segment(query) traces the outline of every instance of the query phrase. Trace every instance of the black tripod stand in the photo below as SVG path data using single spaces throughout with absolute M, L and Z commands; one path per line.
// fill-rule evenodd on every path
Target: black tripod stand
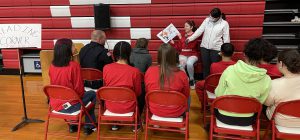
M 29 123 L 41 123 L 45 122 L 43 120 L 33 119 L 28 118 L 27 113 L 26 107 L 25 96 L 24 92 L 23 77 L 23 73 L 21 59 L 20 57 L 20 80 L 21 84 L 22 96 L 23 105 L 24 113 L 24 118 L 23 116 L 22 121 L 13 128 L 12 131 L 16 131 L 17 130 L 23 126 Z

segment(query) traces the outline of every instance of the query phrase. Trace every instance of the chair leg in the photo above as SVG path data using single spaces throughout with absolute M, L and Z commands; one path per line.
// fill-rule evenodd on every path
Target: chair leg
M 45 131 L 45 138 L 43 139 L 47 140 L 48 133 L 49 119 L 50 117 L 48 113 L 46 124 Z
M 275 140 L 276 138 L 275 124 L 276 123 L 272 122 L 272 140 Z
M 148 121 L 148 110 L 147 108 L 145 120 L 146 121 L 145 130 L 145 140 L 148 140 L 148 124 L 149 126 Z
M 206 127 L 206 105 L 204 103 L 203 108 L 203 126 Z
M 138 122 L 137 119 L 138 121 L 137 114 L 139 113 L 136 113 L 135 119 L 134 130 L 135 128 L 134 136 L 135 140 L 137 140 L 137 126 Z M 141 127 L 141 126 L 140 125 L 140 127 Z
M 214 119 L 214 118 L 215 117 L 211 116 L 210 129 L 209 134 L 210 132 L 209 137 L 210 138 L 208 139 L 213 140 L 213 128 L 214 122 L 213 123 Z
M 82 113 L 80 113 L 78 125 L 77 138 L 77 140 L 80 140 L 80 133 L 82 122 Z
M 100 114 L 99 117 L 98 122 L 97 135 L 97 140 L 100 140 L 100 129 L 101 125 L 100 120 Z

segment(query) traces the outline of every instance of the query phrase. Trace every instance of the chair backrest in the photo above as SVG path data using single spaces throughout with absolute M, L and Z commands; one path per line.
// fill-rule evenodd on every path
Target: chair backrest
M 72 89 L 67 87 L 56 85 L 48 85 L 44 87 L 44 92 L 48 98 L 52 99 L 63 100 L 80 100 L 80 98 L 76 92 Z
M 97 96 L 98 100 L 121 102 L 122 101 L 135 101 L 137 100 L 136 95 L 134 91 L 128 88 L 120 87 L 101 87 L 97 92 Z
M 254 98 L 244 97 L 232 95 L 225 95 L 227 96 L 222 96 L 215 99 L 212 104 L 212 110 L 215 108 L 226 111 L 236 113 L 242 113 L 240 114 L 247 113 L 256 113 L 260 114 L 261 110 L 262 110 L 262 106 L 260 102 Z
M 182 93 L 175 91 L 169 91 L 157 90 L 153 90 L 155 91 L 151 91 L 146 94 L 146 103 L 148 106 L 150 102 L 153 103 L 164 106 L 187 106 L 187 100 L 186 96 Z
M 298 117 L 300 118 L 300 113 L 299 108 L 297 111 L 297 107 L 299 107 L 300 105 L 300 100 L 295 100 L 293 101 L 283 102 L 278 105 L 275 110 L 272 117 L 273 119 L 277 113 L 281 113 L 282 114 L 291 116 Z
M 103 78 L 103 74 L 100 70 L 91 68 L 81 68 L 81 75 L 83 80 L 92 81 L 101 80 Z
M 206 90 L 211 92 L 214 93 L 215 88 L 218 86 L 219 80 L 222 74 L 220 73 L 216 73 L 218 74 L 213 74 L 208 76 L 205 80 L 204 87 L 205 92 Z

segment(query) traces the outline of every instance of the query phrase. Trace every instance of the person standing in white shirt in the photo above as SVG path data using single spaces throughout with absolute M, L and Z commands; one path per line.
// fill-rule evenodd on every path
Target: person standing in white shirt
M 203 66 L 203 78 L 205 78 L 209 75 L 210 71 L 210 66 L 212 63 L 220 61 L 220 57 L 218 53 L 220 52 L 221 45 L 224 43 L 230 43 L 229 26 L 228 22 L 224 19 L 226 19 L 224 13 L 223 14 L 219 8 L 215 8 L 211 10 L 209 17 L 206 18 L 198 29 L 196 30 L 194 34 L 186 39 L 186 43 L 193 41 L 203 34 L 203 36 L 202 41 L 200 46 L 201 50 L 201 54 Z

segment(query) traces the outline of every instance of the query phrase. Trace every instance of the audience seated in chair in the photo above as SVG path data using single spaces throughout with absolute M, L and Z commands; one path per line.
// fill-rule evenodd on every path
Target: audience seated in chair
M 245 62 L 240 60 L 235 64 L 227 68 L 223 73 L 220 79 L 218 87 L 214 90 L 217 97 L 228 95 L 236 95 L 240 96 L 253 98 L 257 99 L 260 103 L 264 103 L 267 97 L 271 87 L 271 78 L 267 75 L 267 71 L 264 69 L 256 67 L 259 65 L 264 53 L 265 53 L 263 47 L 268 42 L 265 40 L 260 38 L 256 38 L 250 40 L 246 45 L 244 50 L 245 58 Z M 225 124 L 243 126 L 248 126 L 253 124 L 256 119 L 256 115 L 252 114 L 241 114 L 228 112 L 220 110 L 216 110 L 215 114 L 217 119 Z
M 185 95 L 188 99 L 190 95 L 190 91 L 189 80 L 185 72 L 181 71 L 177 66 L 176 57 L 176 49 L 170 45 L 168 44 L 163 44 L 159 47 L 158 54 L 158 66 L 153 66 L 148 69 L 145 75 L 145 83 L 146 91 L 147 93 L 154 90 L 158 90 L 175 91 L 179 92 Z M 182 115 L 188 108 L 185 106 L 170 106 L 162 107 L 158 105 L 149 103 L 149 107 L 152 113 L 158 116 L 163 117 L 177 117 Z
M 275 46 L 270 43 L 266 43 L 263 47 L 265 54 L 264 52 L 263 58 L 260 65 L 257 67 L 263 68 L 267 70 L 267 74 L 271 76 L 278 76 L 278 77 L 282 76 L 282 75 L 278 69 L 276 65 L 270 64 L 270 63 L 273 59 L 277 57 L 277 51 L 278 51 L 276 47 L 277 46 Z
M 145 73 L 147 70 L 152 64 L 152 59 L 150 53 L 149 55 L 148 46 L 148 40 L 144 38 L 139 38 L 136 43 L 135 49 L 134 47 L 132 50 L 132 52 L 130 57 L 130 61 L 133 66 L 137 68 L 143 73 Z
M 79 64 L 71 60 L 72 55 L 75 50 L 73 43 L 70 39 L 60 39 L 55 43 L 54 50 L 54 58 L 51 65 L 49 69 L 50 85 L 58 85 L 67 87 L 72 89 L 81 97 L 83 102 L 85 105 L 91 102 L 95 105 L 96 99 L 96 95 L 94 91 L 85 92 L 82 78 L 80 73 L 81 69 Z M 50 104 L 52 108 L 56 111 L 64 113 L 72 113 L 80 110 L 81 106 L 79 102 L 70 101 L 68 102 L 60 100 L 52 100 L 50 97 Z M 84 127 L 84 132 L 87 136 L 93 132 L 94 126 L 90 124 L 86 124 Z M 95 117 L 94 106 L 89 112 L 94 122 L 96 121 Z M 70 125 L 70 132 L 77 132 L 77 126 L 74 125 Z M 89 123 L 91 122 L 89 118 L 85 115 L 85 122 Z
M 104 31 L 98 30 L 96 30 L 91 33 L 91 42 L 83 47 L 80 52 L 79 54 L 80 60 L 80 64 L 82 68 L 92 68 L 97 69 L 101 71 L 103 71 L 103 67 L 107 64 L 109 64 L 113 62 L 111 55 L 108 50 L 104 47 L 106 40 L 106 36 Z M 96 89 L 100 88 L 103 84 L 104 83 L 100 80 L 101 81 L 93 81 L 91 82 L 85 81 L 84 85 L 91 88 Z
M 300 84 L 299 86 L 300 80 L 300 54 L 295 50 L 292 50 L 288 51 L 284 51 L 279 53 L 277 65 L 279 70 L 284 76 L 281 78 L 276 79 L 272 81 L 272 87 L 268 97 L 264 104 L 268 107 L 266 113 L 268 118 L 271 119 L 272 115 L 275 110 L 277 105 L 282 102 L 290 101 L 295 100 L 300 100 Z M 300 127 L 300 118 L 297 118 L 289 116 L 283 114 L 279 114 L 275 116 L 275 121 L 276 125 L 278 125 L 286 127 Z M 295 111 L 298 111 L 296 110 L 297 106 L 295 106 Z
M 124 41 L 119 41 L 115 46 L 113 51 L 113 55 L 116 61 L 115 63 L 109 64 L 103 67 L 103 73 L 104 87 L 125 87 L 131 89 L 136 93 L 138 100 L 145 100 L 145 95 L 142 95 L 141 88 L 142 76 L 141 72 L 137 68 L 130 66 L 130 62 L 129 58 L 131 53 L 131 47 L 129 43 Z M 112 102 L 106 101 L 105 103 L 106 107 L 110 112 L 122 114 L 123 113 L 133 112 L 136 106 L 135 102 Z M 139 103 L 138 108 L 139 106 L 139 112 L 142 112 L 144 105 Z M 118 130 L 118 126 L 114 126 L 113 125 L 112 130 Z
M 213 74 L 219 73 L 223 73 L 223 72 L 227 67 L 236 63 L 237 62 L 232 61 L 231 58 L 234 52 L 234 46 L 230 43 L 223 43 L 221 47 L 221 52 L 219 53 L 222 59 L 220 62 L 218 62 L 212 63 L 212 64 L 210 68 L 210 75 Z M 203 98 L 202 94 L 203 94 L 205 80 L 201 80 L 196 83 L 196 92 L 198 96 L 199 100 L 203 106 Z

